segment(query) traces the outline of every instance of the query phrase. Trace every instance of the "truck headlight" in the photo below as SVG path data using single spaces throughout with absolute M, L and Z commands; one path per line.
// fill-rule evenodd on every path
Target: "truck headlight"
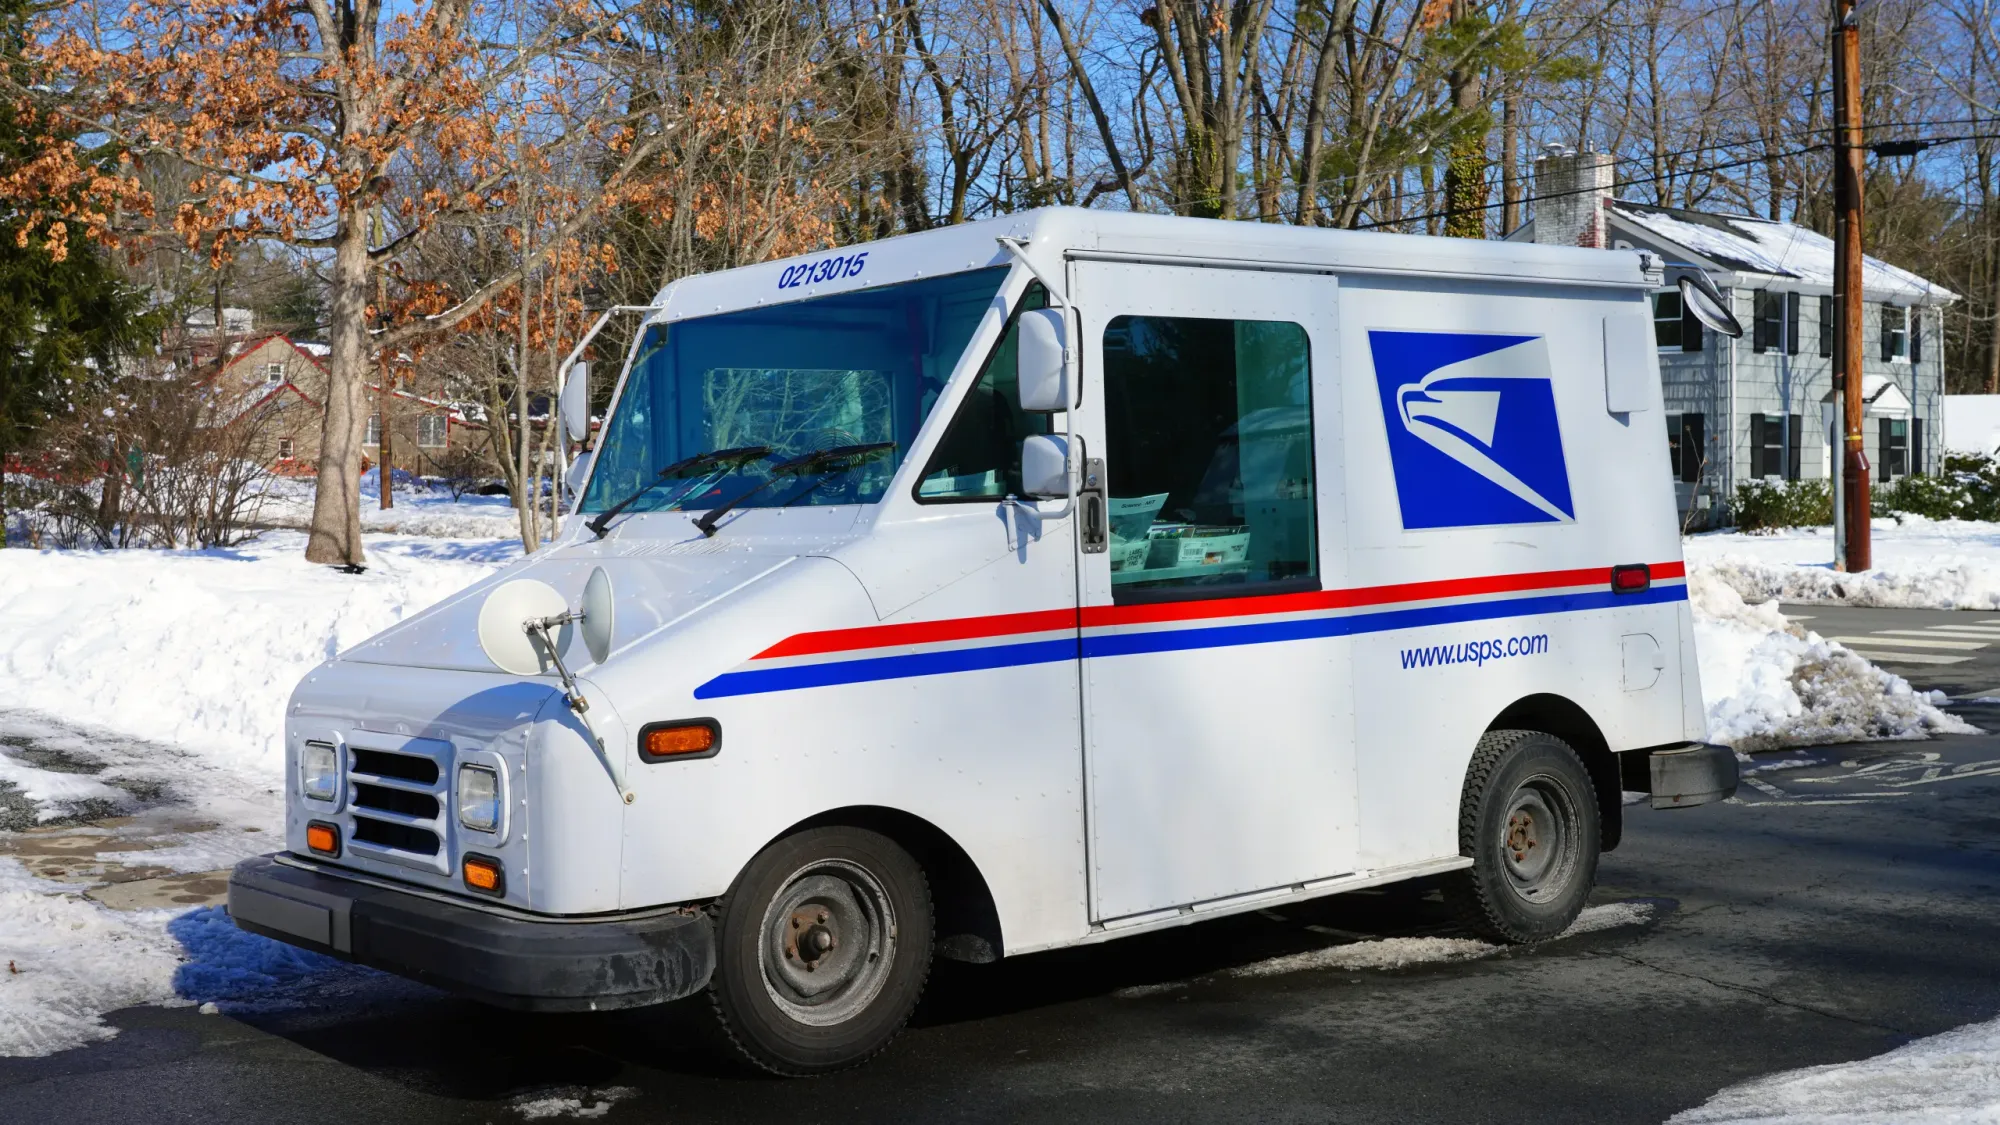
M 301 792 L 308 798 L 321 801 L 332 801 L 336 796 L 339 778 L 338 763 L 335 747 L 325 742 L 305 742 L 301 748 L 299 762 Z
M 458 817 L 462 826 L 475 831 L 490 832 L 497 830 L 500 819 L 499 779 L 496 771 L 489 767 L 464 763 L 458 768 L 456 789 Z

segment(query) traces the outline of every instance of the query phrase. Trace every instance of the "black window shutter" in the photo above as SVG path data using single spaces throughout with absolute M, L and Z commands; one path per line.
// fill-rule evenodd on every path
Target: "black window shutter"
M 1749 432 L 1751 447 L 1751 476 L 1762 477 L 1769 474 L 1765 431 L 1766 425 L 1766 416 L 1760 413 L 1752 413 L 1749 419 Z
M 1923 459 L 1923 420 L 1918 418 L 1912 418 L 1909 423 L 1909 449 L 1908 468 L 1911 473 L 1922 473 L 1925 469 L 1925 463 Z
M 1886 482 L 1895 475 L 1895 467 L 1892 456 L 1892 419 L 1882 418 L 1878 420 L 1878 459 L 1880 463 L 1878 469 L 1881 479 Z
M 1821 295 L 1819 299 L 1819 355 L 1823 358 L 1830 358 L 1833 353 L 1835 319 L 1833 298 L 1829 295 Z
M 1795 481 L 1800 479 L 1800 469 L 1802 422 L 1802 416 L 1798 414 L 1790 414 L 1788 420 L 1789 430 L 1787 448 L 1786 479 Z
M 1680 419 L 1670 414 L 1666 419 L 1666 426 L 1670 457 L 1670 470 L 1677 480 L 1682 472 L 1683 458 L 1683 449 L 1682 442 L 1683 430 Z
M 1704 415 L 1697 413 L 1682 414 L 1682 451 L 1681 480 L 1696 484 L 1700 478 L 1700 471 L 1705 453 Z
M 1884 363 L 1893 361 L 1895 352 L 1892 317 L 1897 311 L 1893 305 L 1883 305 L 1880 320 L 1880 358 Z
M 1699 352 L 1703 350 L 1703 326 L 1688 302 L 1683 299 L 1681 317 L 1681 348 L 1683 352 Z
M 1909 353 L 1912 364 L 1922 363 L 1922 323 L 1921 306 L 1914 306 L 1909 312 Z
M 1759 290 L 1754 293 L 1753 304 L 1753 351 L 1759 353 L 1765 352 L 1772 346 L 1771 331 L 1773 323 L 1769 313 L 1769 291 Z
M 1799 354 L 1799 336 L 1801 296 L 1798 292 L 1787 292 L 1784 297 L 1785 305 L 1785 353 L 1791 355 Z

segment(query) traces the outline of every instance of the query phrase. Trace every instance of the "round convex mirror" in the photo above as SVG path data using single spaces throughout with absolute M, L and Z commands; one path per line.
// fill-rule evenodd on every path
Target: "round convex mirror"
M 580 624 L 580 630 L 593 662 L 603 664 L 610 654 L 615 620 L 614 595 L 611 581 L 607 572 L 600 567 L 592 570 L 583 592 L 582 605 L 583 618 Z
M 480 610 L 477 632 L 481 647 L 488 659 L 503 670 L 518 675 L 540 675 L 553 666 L 541 642 L 526 631 L 526 622 L 532 619 L 550 617 L 565 613 L 568 607 L 562 595 L 546 583 L 531 579 L 518 579 L 498 585 L 488 595 Z M 556 645 L 566 652 L 572 635 L 572 628 L 565 624 L 556 633 Z
M 1677 284 L 1684 305 L 1707 327 L 1730 338 L 1740 338 L 1743 334 L 1743 328 L 1729 308 L 1726 300 L 1704 273 L 1692 272 L 1681 275 Z

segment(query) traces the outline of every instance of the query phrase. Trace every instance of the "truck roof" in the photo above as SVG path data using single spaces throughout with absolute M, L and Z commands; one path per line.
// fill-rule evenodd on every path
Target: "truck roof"
M 1489 281 L 1518 284 L 1648 288 L 1660 285 L 1657 260 L 1637 252 L 1156 215 L 1067 207 L 1048 207 L 680 279 L 663 288 L 652 303 L 663 308 L 655 320 L 675 320 L 1010 263 L 1011 257 L 996 240 L 1017 238 L 1045 276 L 1060 277 L 1063 256 L 1149 262 L 1223 265 L 1284 271 Z M 797 281 L 791 267 L 866 254 L 862 264 L 827 282 Z

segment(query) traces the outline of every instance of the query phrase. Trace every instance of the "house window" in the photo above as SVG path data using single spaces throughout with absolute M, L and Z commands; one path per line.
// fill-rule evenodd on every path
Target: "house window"
M 283 382 L 285 378 L 285 365 L 281 363 L 267 363 L 264 367 L 265 380 L 267 384 L 275 384 Z
M 282 462 L 288 462 L 294 460 L 294 439 L 286 437 L 278 439 L 277 446 L 277 459 Z
M 1703 345 L 1701 324 L 1687 308 L 1679 290 L 1656 291 L 1652 296 L 1656 341 L 1656 346 L 1663 351 L 1700 352 Z
M 1798 331 L 1801 297 L 1796 293 L 1767 290 L 1754 292 L 1754 317 L 1753 350 L 1760 353 L 1780 348 L 1787 354 L 1798 354 Z
M 1704 415 L 1697 412 L 1668 414 L 1666 419 L 1671 468 L 1675 480 L 1687 483 L 1697 483 L 1701 478 L 1705 458 L 1704 435 Z
M 378 413 L 368 417 L 365 428 L 363 444 L 369 446 L 379 446 L 381 437 L 380 418 Z
M 1879 422 L 1880 429 L 1879 434 L 1878 453 L 1880 477 L 1884 482 L 1910 474 L 1910 422 L 1902 419 L 1881 418 Z
M 1799 476 L 1802 419 L 1800 415 L 1775 415 L 1751 414 L 1750 419 L 1751 475 L 1757 477 L 1772 477 L 1796 480 Z
M 1830 358 L 1833 354 L 1836 322 L 1834 301 L 1832 295 L 1821 295 L 1818 299 L 1819 322 L 1818 326 L 1819 346 L 1819 357 Z
M 1881 357 L 1884 362 L 1908 363 L 1910 359 L 1909 352 L 1909 309 L 1890 305 L 1883 305 L 1881 315 Z
M 444 448 L 447 444 L 447 418 L 443 415 L 423 415 L 418 418 L 418 445 L 423 448 Z

